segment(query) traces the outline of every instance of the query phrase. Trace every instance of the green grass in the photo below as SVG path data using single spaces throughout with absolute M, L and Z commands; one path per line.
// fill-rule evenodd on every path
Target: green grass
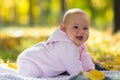
M 51 28 L 47 27 L 19 27 L 21 28 L 17 27 L 6 27 L 8 28 L 4 28 L 0 29 L 0 57 L 6 61 L 8 59 L 13 60 L 11 61 L 16 61 L 17 58 L 20 53 L 25 49 L 39 42 L 47 40 L 48 38 L 51 34 L 56 28 L 57 27 L 49 27 Z M 114 35 L 113 36 L 111 30 L 101 31 L 93 29 L 91 29 L 90 32 L 90 36 L 88 41 L 87 42 L 87 49 L 88 51 L 92 56 L 94 60 L 103 61 L 109 59 L 109 60 L 117 56 L 118 54 L 119 56 L 120 50 L 119 48 L 120 44 L 120 39 L 119 35 L 120 33 L 118 33 Z
M 0 35 L 1 33 L 0 40 L 0 57 L 6 61 L 8 59 L 15 61 L 16 60 L 18 55 L 25 49 L 39 42 L 47 40 L 49 36 L 53 31 L 55 28 L 43 27 L 44 28 L 38 27 L 27 27 L 23 28 L 13 27 L 7 27 L 9 28 L 4 28 L 0 29 Z

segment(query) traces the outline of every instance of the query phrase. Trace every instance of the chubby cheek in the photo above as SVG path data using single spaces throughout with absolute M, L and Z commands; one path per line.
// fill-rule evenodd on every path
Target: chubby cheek
M 87 33 L 85 37 L 85 41 L 88 40 L 89 36 L 89 33 Z
M 75 34 L 71 32 L 67 33 L 68 38 L 72 41 L 76 40 L 75 39 Z

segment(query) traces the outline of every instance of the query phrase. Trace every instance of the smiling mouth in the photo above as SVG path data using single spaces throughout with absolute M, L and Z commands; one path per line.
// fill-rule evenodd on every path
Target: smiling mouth
M 79 40 L 83 40 L 83 36 L 77 36 L 76 38 Z

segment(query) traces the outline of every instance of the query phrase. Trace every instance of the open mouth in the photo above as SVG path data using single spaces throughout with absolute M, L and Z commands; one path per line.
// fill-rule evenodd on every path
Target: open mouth
M 77 36 L 76 38 L 79 40 L 83 40 L 83 36 Z

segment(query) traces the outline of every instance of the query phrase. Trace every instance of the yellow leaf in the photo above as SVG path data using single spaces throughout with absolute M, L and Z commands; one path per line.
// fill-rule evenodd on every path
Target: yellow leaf
M 93 79 L 94 76 L 88 72 L 83 72 L 83 75 L 88 78 L 91 79 Z
M 3 64 L 4 64 L 4 60 L 2 59 L 0 59 L 0 63 Z
M 117 59 L 115 59 L 116 61 L 107 62 L 101 63 L 104 68 L 108 70 L 120 70 L 120 66 L 119 61 L 117 64 Z
M 83 72 L 83 75 L 88 78 L 92 80 L 101 80 L 105 79 L 105 77 L 104 73 L 97 70 L 92 70 L 88 72 Z
M 17 67 L 16 63 L 10 63 L 10 61 L 8 59 L 7 62 L 8 67 L 12 68 L 17 69 Z
M 116 57 L 118 58 L 113 59 L 113 61 L 115 64 L 119 64 L 120 66 L 120 57 Z

